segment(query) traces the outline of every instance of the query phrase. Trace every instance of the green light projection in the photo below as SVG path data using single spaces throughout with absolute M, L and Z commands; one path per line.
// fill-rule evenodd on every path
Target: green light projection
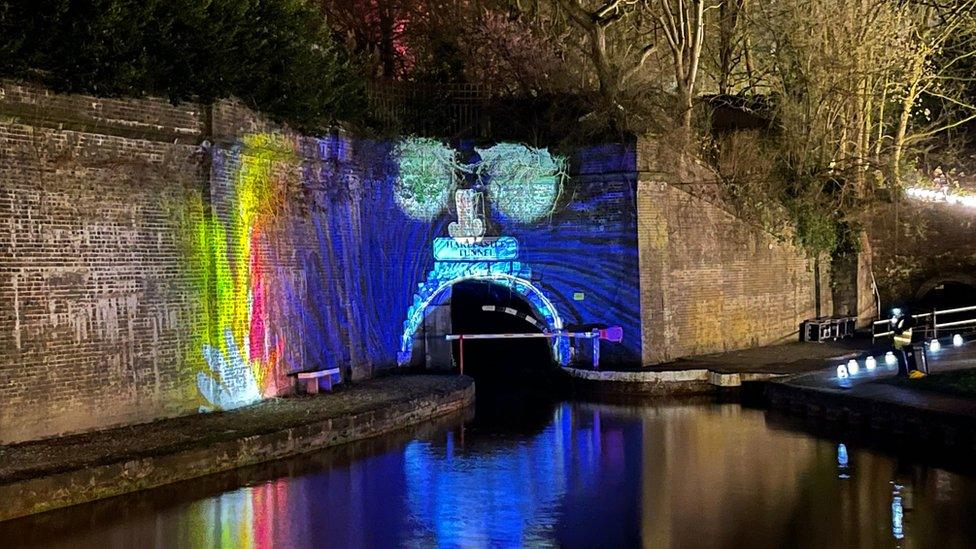
M 431 221 L 448 206 L 456 182 L 458 166 L 457 152 L 435 139 L 410 137 L 399 142 L 394 149 L 394 156 L 398 162 L 399 170 L 395 183 L 395 200 L 404 213 L 415 219 L 427 221 Z
M 565 176 L 565 159 L 551 154 L 547 149 L 539 149 L 512 143 L 501 143 L 486 149 L 475 149 L 482 161 L 475 167 L 479 178 L 485 180 L 487 175 L 490 202 L 503 216 L 523 224 L 532 223 L 552 213 L 562 189 L 562 183 Z

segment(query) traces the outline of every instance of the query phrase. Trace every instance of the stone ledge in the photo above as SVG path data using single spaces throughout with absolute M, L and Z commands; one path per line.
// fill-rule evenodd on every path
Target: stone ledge
M 734 373 L 715 371 L 708 369 L 637 371 L 586 370 L 571 368 L 565 368 L 566 373 L 571 377 L 585 382 L 593 388 L 605 389 L 613 392 L 642 393 L 657 395 L 708 391 L 711 388 L 731 388 L 740 387 L 743 382 L 766 381 L 781 374 L 752 372 Z
M 432 381 L 426 394 L 402 399 L 379 398 L 371 407 L 344 416 L 323 418 L 312 414 L 308 423 L 293 425 L 275 431 L 254 433 L 242 432 L 240 436 L 217 441 L 200 440 L 177 449 L 163 448 L 158 454 L 139 457 L 123 457 L 117 460 L 80 466 L 67 470 L 50 472 L 0 483 L 0 520 L 4 520 L 154 487 L 286 457 L 388 433 L 409 426 L 465 409 L 474 402 L 474 382 L 467 377 L 446 387 Z M 318 398 L 327 400 L 328 394 Z
M 801 417 L 818 419 L 852 428 L 867 429 L 893 437 L 962 449 L 972 452 L 976 451 L 976 419 L 972 415 L 917 407 L 909 404 L 862 396 L 852 395 L 840 390 L 793 385 L 789 378 L 768 383 L 765 388 L 764 397 L 769 408 Z

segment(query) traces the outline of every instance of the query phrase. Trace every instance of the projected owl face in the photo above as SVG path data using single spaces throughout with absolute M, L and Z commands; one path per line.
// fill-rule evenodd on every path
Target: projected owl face
M 415 219 L 431 221 L 449 206 L 452 193 L 456 188 L 460 173 L 472 173 L 487 190 L 487 201 L 501 218 L 524 224 L 536 222 L 552 212 L 561 192 L 566 161 L 544 149 L 537 149 L 518 144 L 502 143 L 489 148 L 475 150 L 481 160 L 470 165 L 459 164 L 456 151 L 435 140 L 422 138 L 410 138 L 401 142 L 395 149 L 400 168 L 395 189 L 397 203 L 406 214 Z

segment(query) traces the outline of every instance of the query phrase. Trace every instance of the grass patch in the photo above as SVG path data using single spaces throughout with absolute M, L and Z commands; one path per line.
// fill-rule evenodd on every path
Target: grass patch
M 976 398 L 976 369 L 970 369 L 934 374 L 915 380 L 899 377 L 888 379 L 884 383 L 917 390 L 928 391 L 970 398 Z

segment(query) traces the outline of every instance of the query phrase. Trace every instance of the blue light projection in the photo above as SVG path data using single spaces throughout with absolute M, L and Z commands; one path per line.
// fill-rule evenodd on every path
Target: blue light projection
M 639 365 L 641 360 L 641 332 L 636 200 L 637 175 L 635 146 L 631 142 L 587 147 L 576 150 L 570 162 L 569 177 L 565 180 L 563 193 L 568 199 L 540 222 L 527 225 L 501 216 L 495 218 L 499 233 L 518 238 L 520 259 L 532 267 L 534 285 L 548 295 L 569 329 L 595 324 L 618 325 L 623 328 L 624 338 L 622 344 L 606 344 L 601 347 L 601 363 Z M 583 293 L 584 299 L 575 302 L 573 295 Z
M 517 261 L 483 261 L 481 262 L 436 262 L 425 283 L 421 285 L 408 312 L 404 325 L 400 350 L 397 356 L 398 364 L 407 364 L 411 361 L 414 336 L 423 321 L 427 307 L 435 303 L 457 282 L 477 280 L 503 285 L 515 291 L 528 301 L 534 311 L 545 323 L 548 331 L 557 331 L 563 329 L 563 323 L 555 307 L 545 294 L 530 282 L 531 272 L 528 267 Z M 553 338 L 552 346 L 554 359 L 561 364 L 567 364 L 570 358 L 568 337 Z
M 519 209 L 495 204 L 496 199 L 513 200 L 514 195 L 492 194 L 489 183 L 489 201 L 493 215 L 488 225 L 492 233 L 517 244 L 512 253 L 491 257 L 497 250 L 487 250 L 477 239 L 455 238 L 455 245 L 435 238 L 431 252 L 436 261 L 415 293 L 403 324 L 397 360 L 400 365 L 410 362 L 416 332 L 421 325 L 428 306 L 439 303 L 455 283 L 465 280 L 483 280 L 509 286 L 525 298 L 548 331 L 589 324 L 616 324 L 623 327 L 625 337 L 623 343 L 604 346 L 602 356 L 606 364 L 640 364 L 639 268 L 637 258 L 636 189 L 636 157 L 633 144 L 613 144 L 579 150 L 574 160 L 574 176 L 564 183 L 572 199 L 560 207 L 556 198 L 564 185 L 559 174 L 551 175 L 558 184 L 542 203 L 547 203 L 544 221 L 525 223 L 532 216 L 512 214 Z M 489 159 L 476 164 L 480 177 L 495 177 L 504 171 L 492 171 L 489 166 L 503 162 L 497 155 L 504 150 L 530 150 L 521 146 L 496 147 L 475 150 Z M 559 363 L 565 365 L 572 359 L 568 338 L 553 340 L 553 357 Z M 546 152 L 549 161 L 537 160 L 536 166 L 554 166 L 561 163 Z M 585 296 L 583 300 L 572 300 L 574 294 Z
M 423 279 L 433 263 L 429 247 L 434 238 L 446 232 L 447 220 L 441 216 L 429 221 L 418 219 L 404 211 L 397 196 L 397 178 L 400 174 L 396 148 L 389 143 L 364 140 L 350 140 L 334 134 L 308 145 L 305 157 L 303 180 L 308 208 L 307 220 L 294 225 L 294 231 L 312 235 L 303 237 L 308 244 L 297 251 L 297 260 L 306 283 L 291 298 L 303 305 L 300 311 L 306 368 L 340 368 L 347 373 L 350 367 L 379 368 L 393 365 L 396 359 L 404 316 L 410 306 L 419 281 Z
M 399 143 L 354 139 L 338 133 L 317 139 L 295 139 L 293 155 L 287 162 L 268 161 L 268 173 L 277 188 L 274 215 L 247 244 L 252 251 L 252 293 L 263 296 L 253 307 L 260 306 L 266 330 L 282 335 L 270 345 L 252 338 L 230 345 L 222 328 L 207 337 L 206 359 L 219 371 L 258 349 L 276 353 L 275 376 L 300 369 L 340 368 L 347 379 L 351 371 L 368 372 L 408 360 L 427 307 L 446 297 L 457 281 L 480 280 L 510 288 L 529 302 L 532 314 L 546 330 L 561 330 L 589 323 L 618 324 L 624 326 L 624 342 L 602 347 L 603 363 L 638 363 L 640 354 L 634 146 L 628 144 L 581 149 L 573 156 L 571 176 L 561 183 L 563 195 L 573 198 L 559 203 L 540 221 L 526 224 L 501 213 L 484 188 L 464 182 L 472 208 L 469 217 L 484 223 L 456 224 L 457 239 L 449 237 L 449 224 L 458 220 L 448 207 L 459 184 L 445 167 L 431 202 L 404 200 L 424 193 L 404 192 L 404 176 L 417 166 L 440 166 L 456 157 L 478 159 L 471 144 L 456 145 L 458 153 L 444 153 L 445 146 L 429 147 L 434 159 L 414 158 L 402 166 L 405 152 L 422 154 Z M 214 172 L 220 183 L 215 191 L 222 193 L 238 184 L 237 149 L 228 149 L 215 157 Z M 571 359 L 567 338 L 553 339 L 553 357 L 564 365 Z M 242 254 L 228 254 L 228 273 L 243 267 Z M 238 242 L 214 233 L 214 244 L 228 248 Z M 222 220 L 232 213 L 217 199 L 214 208 Z M 251 379 L 232 380 L 253 396 Z M 574 292 L 585 295 L 585 300 L 573 301 Z

